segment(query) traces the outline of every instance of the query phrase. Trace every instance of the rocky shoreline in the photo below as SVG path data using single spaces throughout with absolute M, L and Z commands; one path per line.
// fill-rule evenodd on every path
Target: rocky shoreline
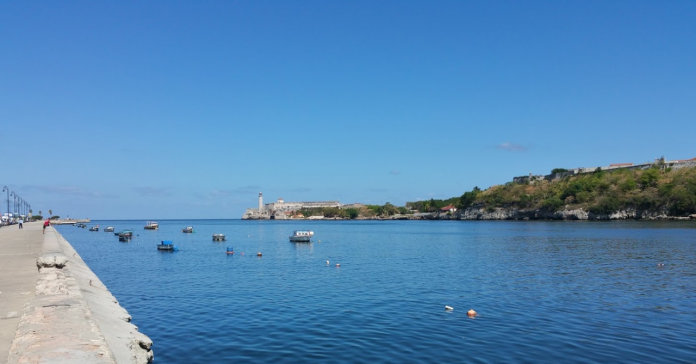
M 542 210 L 524 210 L 509 208 L 497 208 L 490 210 L 480 207 L 468 208 L 458 213 L 452 218 L 459 220 L 689 220 L 696 219 L 696 215 L 686 216 L 669 216 L 666 210 L 661 211 L 639 210 L 634 209 L 620 210 L 610 214 L 596 214 L 580 209 L 553 211 L 553 212 Z
M 406 215 L 395 215 L 388 217 L 366 217 L 362 216 L 352 220 L 449 220 L 565 220 L 569 221 L 576 220 L 595 220 L 599 221 L 622 220 L 696 220 L 696 214 L 688 216 L 670 216 L 667 211 L 636 210 L 634 209 L 620 210 L 610 214 L 596 214 L 580 209 L 554 211 L 538 210 L 528 210 L 509 208 L 495 208 L 490 210 L 482 207 L 471 207 L 454 213 L 422 213 Z M 315 217 L 311 218 L 289 219 L 288 220 L 332 221 L 339 220 L 350 220 L 345 218 L 324 218 Z

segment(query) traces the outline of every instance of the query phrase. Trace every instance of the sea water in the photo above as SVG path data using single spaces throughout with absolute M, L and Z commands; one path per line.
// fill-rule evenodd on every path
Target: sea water
M 172 364 L 249 362 L 260 363 L 615 363 L 696 363 L 696 222 L 554 222 L 456 221 L 294 221 L 162 220 L 158 231 L 143 230 L 146 221 L 94 221 L 89 224 L 135 230 L 131 242 L 121 243 L 114 234 L 68 226 L 57 227 L 130 314 L 134 323 L 154 341 L 155 362 Z M 290 243 L 288 238 L 294 230 L 307 229 L 316 232 L 311 243 Z M 159 252 L 155 246 L 163 240 L 171 240 L 181 249 L 176 252 Z M 226 234 L 227 242 L 213 242 L 212 234 Z M 181 233 L 186 226 L 194 226 L 194 234 Z M 467 310 L 474 309 L 479 316 L 467 317 Z M 225 254 L 229 246 L 235 254 Z

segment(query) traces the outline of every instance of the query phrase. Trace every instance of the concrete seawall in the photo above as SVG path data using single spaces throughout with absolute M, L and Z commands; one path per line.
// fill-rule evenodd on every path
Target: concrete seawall
M 150 339 L 138 331 L 136 326 L 129 322 L 131 317 L 90 269 L 67 241 L 54 228 L 48 227 L 44 236 L 40 251 L 36 251 L 33 269 L 38 271 L 33 292 L 26 294 L 26 298 L 7 357 L 6 364 L 43 363 L 83 363 L 136 364 L 152 362 L 153 358 Z M 40 234 L 41 224 L 28 224 L 22 233 L 29 235 L 35 229 Z M 0 231 L 0 236 L 5 236 L 4 232 Z M 5 283 L 0 280 L 0 288 Z

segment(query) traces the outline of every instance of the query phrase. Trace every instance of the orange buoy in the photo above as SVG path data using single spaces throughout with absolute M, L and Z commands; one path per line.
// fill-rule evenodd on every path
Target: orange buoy
M 473 309 L 470 309 L 467 313 L 468 316 L 471 317 L 477 316 L 476 310 L 475 312 Z
M 257 254 L 258 257 L 261 257 L 262 255 L 261 251 L 260 253 L 259 251 Z

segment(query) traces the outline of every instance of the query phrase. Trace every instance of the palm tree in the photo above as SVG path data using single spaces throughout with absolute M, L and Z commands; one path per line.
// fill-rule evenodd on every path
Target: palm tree
M 52 217 L 52 210 L 49 209 L 48 213 L 49 211 L 49 218 Z
M 40 209 L 39 214 L 41 216 L 42 216 L 42 212 Z

